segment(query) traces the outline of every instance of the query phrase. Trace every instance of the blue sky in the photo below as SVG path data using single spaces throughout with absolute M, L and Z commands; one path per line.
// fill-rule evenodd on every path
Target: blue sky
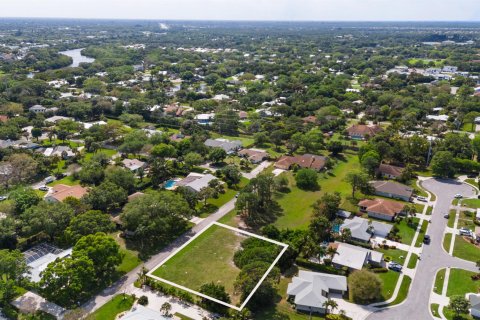
M 340 20 L 355 21 L 394 21 L 405 20 L 428 21 L 480 21 L 480 0 L 3 0 L 0 7 L 0 17 L 56 17 L 89 18 L 142 19 L 182 19 L 205 20 L 285 20 L 289 21 L 304 20 L 336 21 Z

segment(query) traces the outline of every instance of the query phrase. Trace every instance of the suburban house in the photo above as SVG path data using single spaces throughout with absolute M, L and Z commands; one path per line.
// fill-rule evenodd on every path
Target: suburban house
M 383 131 L 381 127 L 377 125 L 368 125 L 357 124 L 353 125 L 347 129 L 348 136 L 352 139 L 359 140 L 364 140 L 368 138 L 368 137 L 372 137 L 374 136 L 381 131 Z
M 209 113 L 211 114 L 199 114 L 195 116 L 195 121 L 196 119 L 197 123 L 204 125 L 210 125 L 213 121 L 214 117 L 215 119 L 215 114 L 213 113 Z
M 263 150 L 257 149 L 244 149 L 238 152 L 238 156 L 246 158 L 253 164 L 257 164 L 263 161 L 269 157 L 268 153 Z
M 88 189 L 85 188 L 79 185 L 70 186 L 59 184 L 52 187 L 51 191 L 45 196 L 45 201 L 52 202 L 61 202 L 68 197 L 73 197 L 77 199 L 81 198 L 88 193 Z
M 10 303 L 21 313 L 26 314 L 37 314 L 41 311 L 52 316 L 47 319 L 63 319 L 64 316 L 67 310 L 60 306 L 47 300 L 38 294 L 31 291 L 28 291 L 14 300 Z M 0 319 L 2 320 L 7 319 L 2 317 L 2 314 L 0 314 Z
M 347 290 L 347 280 L 345 276 L 336 275 L 300 270 L 298 276 L 294 277 L 289 285 L 288 284 L 287 293 L 288 297 L 294 301 L 296 309 L 300 311 L 319 313 L 323 315 L 326 311 L 323 305 L 329 298 L 330 294 L 338 294 L 343 295 Z
M 65 160 L 74 156 L 75 155 L 70 147 L 66 146 L 57 146 L 55 147 L 44 148 L 40 148 L 36 151 L 40 153 L 41 153 L 46 157 L 50 157 L 57 156 L 64 160 Z
M 380 196 L 407 201 L 407 202 L 411 200 L 413 193 L 413 189 L 410 187 L 396 182 L 388 181 L 372 181 L 370 183 L 375 190 L 375 194 Z
M 480 294 L 468 293 L 467 295 L 466 293 L 466 298 L 470 303 L 470 313 L 473 317 L 478 318 L 480 318 Z
M 238 140 L 235 140 L 231 141 L 227 139 L 207 139 L 204 143 L 207 147 L 216 148 L 220 148 L 224 149 L 227 153 L 228 154 L 232 154 L 236 152 L 242 148 L 242 142 Z
M 400 177 L 405 169 L 405 168 L 387 164 L 380 164 L 379 168 L 377 169 L 377 173 L 381 175 L 383 178 L 394 179 Z
M 313 124 L 317 124 L 318 120 L 316 116 L 309 116 L 302 118 L 304 124 L 312 123 Z
M 74 120 L 74 119 L 70 117 L 60 116 L 53 116 L 46 119 L 45 118 L 45 123 L 54 124 L 56 124 L 61 121 L 66 120 Z
M 176 187 L 181 186 L 187 187 L 188 188 L 196 192 L 200 192 L 201 188 L 208 187 L 209 182 L 218 178 L 210 174 L 208 174 L 190 173 L 189 175 L 175 184 Z
M 132 309 L 124 314 L 121 318 L 123 320 L 164 320 L 173 319 L 164 316 L 158 311 L 145 307 L 139 304 L 136 304 Z
M 367 219 L 359 217 L 355 217 L 352 219 L 346 219 L 340 227 L 340 234 L 344 229 L 349 229 L 351 234 L 351 238 L 356 241 L 363 242 L 369 242 L 372 237 L 376 236 L 384 238 L 389 234 L 392 228 L 392 225 L 376 221 L 370 221 Z
M 122 160 L 122 164 L 128 169 L 131 171 L 135 172 L 139 169 L 141 168 L 145 168 L 146 164 L 146 163 L 137 159 L 127 159 L 129 158 Z
M 325 167 L 327 161 L 327 157 L 317 155 L 307 154 L 302 155 L 292 156 L 283 156 L 275 163 L 275 167 L 279 169 L 288 170 L 294 165 L 298 165 L 301 168 L 310 168 L 315 170 L 320 171 Z
M 332 263 L 335 267 L 339 268 L 343 267 L 347 267 L 351 270 L 361 270 L 364 265 L 369 264 L 375 266 L 383 266 L 384 262 L 382 253 L 361 247 L 352 245 L 346 243 L 337 242 L 330 244 L 330 248 L 331 247 L 336 249 L 336 254 L 333 256 Z
M 29 272 L 30 278 L 32 282 L 37 283 L 41 280 L 41 272 L 45 270 L 50 263 L 54 261 L 58 258 L 63 258 L 71 255 L 72 249 L 63 250 L 51 245 L 46 243 L 42 243 L 35 246 L 24 252 L 23 253 L 26 263 L 29 268 Z
M 40 105 L 35 105 L 29 108 L 30 113 L 31 112 L 36 113 L 45 113 L 47 109 L 44 107 Z
M 393 221 L 395 217 L 403 212 L 405 204 L 389 200 L 381 199 L 378 198 L 374 199 L 365 199 L 359 202 L 360 211 L 367 213 L 369 217 L 375 218 L 388 221 Z

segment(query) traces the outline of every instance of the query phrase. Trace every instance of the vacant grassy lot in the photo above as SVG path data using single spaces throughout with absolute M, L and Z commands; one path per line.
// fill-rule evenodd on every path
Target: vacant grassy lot
M 234 283 L 236 278 L 240 271 L 233 263 L 233 257 L 235 252 L 239 247 L 240 243 L 245 237 L 225 228 L 213 224 L 212 226 L 160 267 L 153 272 L 154 275 L 165 279 L 194 290 L 198 291 L 203 284 L 212 282 L 223 285 L 230 296 L 233 304 L 239 302 L 239 297 L 234 295 Z
M 303 229 L 307 228 L 312 216 L 312 206 L 324 193 L 338 191 L 342 196 L 341 208 L 352 211 L 358 209 L 350 202 L 351 190 L 351 186 L 343 180 L 349 172 L 359 170 L 360 166 L 357 155 L 353 153 L 347 153 L 344 161 L 340 161 L 331 172 L 319 175 L 319 184 L 321 188 L 319 191 L 305 191 L 296 187 L 293 171 L 284 173 L 289 180 L 290 193 L 278 193 L 277 200 L 284 210 L 283 216 L 279 217 L 275 224 L 278 228 Z
M 480 287 L 480 282 L 471 280 L 471 276 L 476 274 L 472 272 L 461 269 L 450 269 L 450 275 L 448 283 L 447 292 L 447 296 L 450 297 L 456 295 L 460 295 L 464 296 L 467 293 L 471 292 L 475 293 L 478 292 L 478 288 Z
M 480 260 L 480 248 L 471 243 L 463 238 L 462 236 L 458 235 L 456 235 L 455 243 L 454 245 L 453 256 L 463 259 L 475 262 Z
M 87 318 L 90 320 L 114 320 L 119 313 L 130 310 L 134 302 L 134 296 L 119 294 L 96 311 Z

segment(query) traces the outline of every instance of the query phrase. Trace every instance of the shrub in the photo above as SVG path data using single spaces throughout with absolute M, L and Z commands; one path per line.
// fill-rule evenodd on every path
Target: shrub
M 148 297 L 146 296 L 141 296 L 138 300 L 138 304 L 142 305 L 143 306 L 149 305 L 148 304 Z

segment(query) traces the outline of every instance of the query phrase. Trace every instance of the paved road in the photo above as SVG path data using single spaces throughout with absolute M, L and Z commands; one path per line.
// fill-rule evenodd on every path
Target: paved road
M 478 270 L 474 263 L 452 257 L 443 250 L 442 243 L 443 236 L 447 221 L 442 215 L 449 212 L 450 205 L 453 199 L 455 194 L 459 193 L 467 197 L 475 196 L 475 194 L 471 186 L 452 180 L 445 180 L 429 179 L 423 182 L 423 187 L 437 195 L 437 201 L 433 211 L 431 222 L 427 231 L 432 239 L 431 245 L 424 246 L 414 279 L 409 293 L 405 302 L 398 306 L 378 311 L 370 315 L 367 320 L 424 320 L 433 319 L 429 311 L 429 300 L 437 270 L 448 267 L 460 268 L 477 272 Z

